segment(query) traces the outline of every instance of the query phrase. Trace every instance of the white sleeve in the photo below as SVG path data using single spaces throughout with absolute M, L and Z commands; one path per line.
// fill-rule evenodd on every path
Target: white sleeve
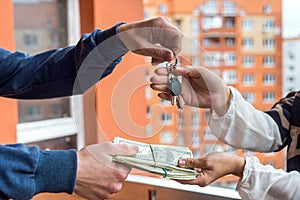
M 270 116 L 263 112 L 255 109 L 250 103 L 246 102 L 238 91 L 232 87 L 230 87 L 232 94 L 232 98 L 229 109 L 225 115 L 220 116 L 212 110 L 210 115 L 209 126 L 212 132 L 217 138 L 225 143 L 238 148 L 248 149 L 248 150 L 264 152 L 271 152 L 277 149 L 282 145 L 282 141 L 278 127 L 274 120 Z
M 285 200 L 300 200 L 300 175 L 298 171 L 294 171 L 287 173 L 280 169 L 278 170 L 269 165 L 261 165 L 257 157 L 246 157 L 246 163 L 243 174 L 243 178 L 238 182 L 237 189 L 242 199 L 257 200 L 268 200 L 272 199 Z

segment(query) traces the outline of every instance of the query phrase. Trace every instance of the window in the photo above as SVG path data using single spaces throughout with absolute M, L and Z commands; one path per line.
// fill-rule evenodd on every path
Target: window
M 177 135 L 177 145 L 180 146 L 184 146 L 185 144 L 184 135 L 182 131 L 179 131 Z
M 26 107 L 25 108 L 25 120 L 28 121 L 37 120 L 41 120 L 43 116 L 42 111 L 40 106 L 36 105 L 30 105 Z
M 249 49 L 254 47 L 254 43 L 253 39 L 249 38 L 246 38 L 242 40 L 242 45 L 244 49 Z
M 204 115 L 204 120 L 208 121 L 209 120 L 210 112 L 209 110 L 205 110 Z
M 254 26 L 253 20 L 251 19 L 243 19 L 242 22 L 242 30 L 246 32 L 249 32 L 253 30 Z
M 163 125 L 164 124 L 170 125 L 172 122 L 172 118 L 171 113 L 163 113 L 161 117 L 161 121 Z
M 263 24 L 263 30 L 266 31 L 273 31 L 275 27 L 275 21 L 272 19 L 268 19 L 264 21 Z
M 192 61 L 191 59 L 192 66 L 199 66 L 199 60 L 197 56 L 192 56 Z
M 263 12 L 266 14 L 270 14 L 272 9 L 271 10 L 271 6 L 269 5 L 264 5 L 263 8 Z
M 32 33 L 33 34 L 24 34 L 24 45 L 28 47 L 37 47 L 38 45 L 38 39 L 36 34 Z
M 250 103 L 254 103 L 255 101 L 255 94 L 252 92 L 245 92 L 243 95 L 244 99 L 248 102 Z
M 197 38 L 193 38 L 191 41 L 191 43 L 192 53 L 195 54 L 198 52 L 198 47 L 199 47 L 198 43 L 198 39 Z
M 291 71 L 291 72 L 295 71 L 295 66 L 294 65 L 290 65 L 289 67 L 289 71 Z
M 226 17 L 225 20 L 225 26 L 228 28 L 234 28 L 235 24 L 235 19 L 232 17 Z
M 171 104 L 171 102 L 167 100 L 161 99 L 161 105 L 170 106 Z
M 145 90 L 145 96 L 147 100 L 151 99 L 152 97 L 152 91 L 150 87 L 146 87 Z
M 228 66 L 236 65 L 236 53 L 225 53 L 224 56 L 224 63 L 227 67 Z
M 227 1 L 223 1 L 223 8 L 222 8 L 224 16 L 225 15 L 235 15 L 236 13 L 236 6 L 234 2 Z
M 234 46 L 235 44 L 235 38 L 225 38 L 226 45 L 229 46 Z
M 167 5 L 163 4 L 160 4 L 159 7 L 159 13 L 161 14 L 165 14 L 168 12 L 168 8 Z
M 175 22 L 176 27 L 180 30 L 182 30 L 182 20 L 180 19 L 176 19 Z
M 171 131 L 163 131 L 160 136 L 160 142 L 164 144 L 170 144 L 172 143 L 174 138 L 173 139 L 173 135 Z
M 202 12 L 205 14 L 216 14 L 217 12 L 217 8 L 218 10 L 217 6 L 217 2 L 215 1 L 208 1 L 202 5 Z
M 221 28 L 222 26 L 222 18 L 219 16 L 205 16 L 207 17 L 203 17 L 202 20 L 202 28 L 206 30 L 207 29 L 217 28 Z
M 264 67 L 274 67 L 275 65 L 275 60 L 274 56 L 265 56 L 264 55 L 263 62 Z
M 293 83 L 295 81 L 295 77 L 293 76 L 288 76 L 287 80 L 288 80 L 289 83 Z
M 289 56 L 289 60 L 291 60 L 291 61 L 295 59 L 295 57 L 294 53 L 290 52 L 289 51 L 289 55 L 287 56 Z
M 200 120 L 199 113 L 197 112 L 193 112 L 192 115 L 192 125 L 194 126 L 198 126 L 200 124 Z
M 204 65 L 207 66 L 219 66 L 221 62 L 221 54 L 216 52 L 217 53 L 211 53 L 213 52 L 204 54 Z
M 264 102 L 267 103 L 271 103 L 275 101 L 275 92 L 269 91 L 265 92 L 264 92 L 263 98 L 264 96 Z
M 275 75 L 273 74 L 266 74 L 263 76 L 263 80 L 264 84 L 269 85 L 274 85 L 275 83 Z
M 199 131 L 194 131 L 193 134 L 192 143 L 192 147 L 199 147 L 200 145 L 200 136 L 198 132 Z
M 204 132 L 205 136 L 205 140 L 216 140 L 217 139 L 212 133 L 209 127 L 207 127 L 209 126 L 205 127 Z
M 263 47 L 266 48 L 270 49 L 271 48 L 275 48 L 275 40 L 272 38 L 267 38 L 263 40 Z
M 237 80 L 237 75 L 236 71 L 232 70 L 228 70 L 223 72 L 223 77 L 222 77 L 225 83 L 228 84 L 236 84 Z
M 254 80 L 254 75 L 252 74 L 246 74 L 244 75 L 243 76 L 243 84 L 246 85 L 253 85 L 255 81 Z
M 243 65 L 243 67 L 246 67 L 244 68 L 249 67 L 253 67 L 254 65 L 254 57 L 252 56 L 244 56 L 242 61 Z
M 197 18 L 192 18 L 191 21 L 191 33 L 194 34 L 198 34 L 199 32 L 198 22 Z

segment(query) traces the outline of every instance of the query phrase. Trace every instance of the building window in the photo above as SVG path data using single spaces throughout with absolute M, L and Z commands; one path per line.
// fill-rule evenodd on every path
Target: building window
M 207 16 L 202 18 L 202 27 L 205 31 L 206 30 L 214 28 L 221 28 L 222 26 L 222 18 L 219 16 Z
M 191 33 L 194 34 L 198 34 L 199 32 L 198 22 L 197 18 L 192 18 L 191 21 Z
M 163 113 L 161 117 L 161 120 L 162 124 L 167 124 L 168 125 L 172 124 L 172 117 L 171 113 Z
M 145 96 L 147 100 L 151 99 L 152 97 L 152 91 L 150 87 L 146 87 L 145 90 Z
M 179 131 L 177 135 L 177 145 L 180 146 L 184 146 L 185 144 L 184 135 L 182 131 Z
M 274 67 L 275 65 L 275 57 L 273 56 L 264 56 L 263 61 L 264 68 L 265 67 Z
M 225 20 L 225 26 L 228 28 L 234 28 L 235 26 L 235 19 L 232 17 L 226 17 Z
M 289 55 L 287 56 L 289 56 L 289 60 L 294 60 L 295 58 L 295 57 L 294 53 L 290 52 L 289 51 Z
M 242 22 L 242 30 L 246 32 L 249 32 L 253 30 L 254 26 L 253 20 L 251 19 L 243 19 Z
M 198 126 L 200 124 L 200 120 L 199 113 L 197 112 L 193 112 L 192 115 L 192 125 L 194 126 Z
M 163 4 L 160 4 L 159 7 L 159 13 L 161 14 L 165 14 L 168 12 L 168 8 L 167 5 Z
M 204 120 L 208 121 L 209 120 L 210 112 L 209 110 L 205 110 L 204 115 Z
M 295 70 L 295 66 L 294 65 L 290 65 L 289 67 L 289 71 L 294 72 Z
M 249 67 L 253 67 L 254 65 L 254 57 L 252 56 L 244 56 L 242 61 L 243 65 L 243 67 L 248 68 Z
M 228 84 L 236 84 L 237 80 L 237 75 L 236 71 L 232 70 L 225 70 L 227 71 L 223 71 L 223 77 L 222 77 L 225 83 Z
M 272 9 L 271 10 L 271 6 L 269 5 L 264 5 L 263 8 L 263 12 L 266 14 L 270 14 Z
M 269 85 L 274 85 L 276 81 L 275 80 L 275 75 L 273 74 L 266 74 L 263 76 L 263 80 L 264 84 Z
M 180 30 L 182 30 L 182 20 L 180 19 L 176 19 L 175 22 L 176 27 Z
M 160 135 L 160 143 L 165 144 L 171 144 L 173 141 L 174 140 L 173 135 L 171 131 L 163 131 Z
M 295 79 L 295 77 L 293 76 L 289 76 L 287 79 L 289 83 L 294 83 Z
M 225 38 L 226 45 L 229 46 L 234 46 L 235 44 L 235 38 Z
M 24 45 L 28 47 L 37 47 L 38 45 L 38 38 L 36 34 L 30 33 L 32 34 L 24 34 Z
M 275 40 L 272 38 L 267 38 L 263 40 L 263 47 L 268 49 L 272 48 L 270 49 L 275 48 Z
M 200 146 L 200 136 L 198 132 L 199 131 L 194 131 L 193 134 L 192 143 L 192 147 L 195 147 L 193 148 L 198 147 Z
M 254 47 L 254 43 L 253 39 L 250 38 L 246 38 L 242 40 L 242 45 L 244 49 L 250 49 Z
M 191 61 L 192 65 L 193 66 L 199 66 L 199 60 L 197 56 L 192 56 L 191 60 L 192 59 Z
M 202 12 L 205 14 L 216 14 L 218 10 L 218 9 L 217 5 L 218 6 L 216 1 L 208 1 L 202 5 Z
M 223 2 L 223 6 L 222 4 L 223 8 L 222 6 L 223 14 L 226 15 L 235 15 L 236 13 L 236 6 L 234 2 L 224 1 Z
M 243 95 L 244 99 L 248 102 L 250 103 L 254 103 L 255 101 L 255 94 L 252 92 L 245 92 Z
M 193 38 L 191 41 L 191 43 L 192 53 L 195 54 L 198 52 L 198 47 L 199 47 L 198 43 L 198 39 L 197 38 Z
M 167 100 L 161 99 L 160 102 L 161 100 L 161 105 L 168 106 L 172 105 L 171 104 L 171 102 Z
M 252 74 L 247 74 L 243 75 L 243 79 L 242 77 L 243 83 L 245 85 L 254 85 L 255 80 L 254 79 L 254 75 Z
M 209 127 L 207 127 L 209 126 L 205 127 L 204 132 L 205 136 L 205 140 L 216 140 L 217 139 L 212 133 Z
M 219 53 L 206 53 L 204 56 L 204 65 L 207 66 L 220 66 L 221 62 L 221 54 Z
M 263 95 L 264 99 L 264 102 L 267 103 L 271 103 L 275 101 L 275 92 L 269 91 L 265 92 L 264 93 L 264 97 Z
M 30 105 L 25 108 L 25 117 L 26 121 L 37 120 L 39 120 L 43 118 L 43 116 L 42 111 L 40 106 L 36 105 Z
M 268 19 L 264 21 L 263 24 L 263 31 L 268 32 L 269 31 L 273 31 L 275 27 L 275 21 L 272 19 Z
M 236 65 L 236 53 L 225 53 L 224 56 L 224 63 L 227 67 L 228 66 Z

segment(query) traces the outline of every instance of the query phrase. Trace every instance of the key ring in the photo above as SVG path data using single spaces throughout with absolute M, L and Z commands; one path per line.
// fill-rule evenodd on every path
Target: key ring
M 178 60 L 175 53 L 173 51 L 174 59 L 175 57 L 175 62 L 168 62 L 166 65 L 168 74 L 173 74 L 174 73 L 173 70 L 174 66 L 176 66 L 178 62 Z

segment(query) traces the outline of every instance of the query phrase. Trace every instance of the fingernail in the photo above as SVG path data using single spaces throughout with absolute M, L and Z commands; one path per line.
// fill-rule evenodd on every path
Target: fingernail
M 178 166 L 184 167 L 185 165 L 186 167 L 186 161 L 184 160 L 178 160 Z

